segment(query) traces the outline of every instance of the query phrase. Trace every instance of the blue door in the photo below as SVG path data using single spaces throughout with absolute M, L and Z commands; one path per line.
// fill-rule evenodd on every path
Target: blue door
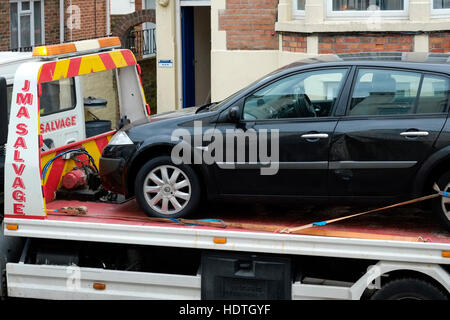
M 182 62 L 183 66 L 182 70 L 183 74 L 183 107 L 189 107 L 195 105 L 195 89 L 194 48 L 194 12 L 193 7 L 181 7 L 181 17 L 182 39 Z

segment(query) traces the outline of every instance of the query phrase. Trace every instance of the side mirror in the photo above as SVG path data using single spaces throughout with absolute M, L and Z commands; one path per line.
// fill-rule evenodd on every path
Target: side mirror
M 240 119 L 240 108 L 238 106 L 234 106 L 228 109 L 228 120 L 231 122 L 238 122 Z
M 7 142 L 8 124 L 9 120 L 7 114 L 8 116 L 7 94 L 7 83 L 5 78 L 1 77 L 0 78 L 0 114 L 4 116 L 1 117 L 0 124 L 0 146 L 5 145 Z

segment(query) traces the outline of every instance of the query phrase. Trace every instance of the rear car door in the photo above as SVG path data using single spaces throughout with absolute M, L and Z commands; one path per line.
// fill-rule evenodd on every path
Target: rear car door
M 261 147 L 261 132 L 268 132 L 268 137 L 272 137 L 273 132 L 278 131 L 279 136 L 277 142 L 271 139 L 267 149 L 271 151 L 273 143 L 277 143 L 278 159 L 270 158 L 277 163 L 277 172 L 273 174 L 263 174 L 259 164 L 252 163 L 247 156 L 245 163 L 239 162 L 236 157 L 234 163 L 226 162 L 231 167 L 215 166 L 215 175 L 222 194 L 280 195 L 310 197 L 328 197 L 327 190 L 328 161 L 330 142 L 338 119 L 332 115 L 343 85 L 347 77 L 350 67 L 339 67 L 304 71 L 297 74 L 286 76 L 256 90 L 244 98 L 241 103 L 242 119 L 236 124 L 219 124 L 215 127 L 226 136 L 229 129 L 241 129 L 244 134 L 253 128 L 258 134 L 256 143 L 247 141 L 245 147 L 248 155 L 251 145 Z M 235 146 L 226 146 L 225 151 L 230 152 L 227 148 Z M 264 162 L 259 158 L 259 163 Z
M 369 68 L 361 67 L 357 69 L 349 99 L 345 116 L 341 118 L 336 128 L 330 150 L 330 195 L 336 197 L 380 197 L 385 198 L 406 195 L 411 189 L 414 175 L 433 150 L 433 146 L 447 119 L 449 87 L 449 79 L 444 75 L 398 69 Z

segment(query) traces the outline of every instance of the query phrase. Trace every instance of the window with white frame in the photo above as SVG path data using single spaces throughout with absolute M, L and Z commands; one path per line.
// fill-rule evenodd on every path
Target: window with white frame
M 45 28 L 44 21 L 44 0 L 10 0 L 10 48 L 13 50 L 25 50 L 34 46 L 44 44 L 45 42 L 44 32 Z
M 305 14 L 305 4 L 306 0 L 293 0 L 293 10 L 294 16 L 304 16 Z
M 446 17 L 450 16 L 450 0 L 431 0 L 431 12 L 432 16 L 437 17 Z
M 375 15 L 384 16 L 403 16 L 407 15 L 408 4 L 408 0 L 327 0 L 327 11 L 329 16 L 365 16 L 370 17 Z
M 450 0 L 432 0 L 433 2 L 433 9 L 450 9 Z

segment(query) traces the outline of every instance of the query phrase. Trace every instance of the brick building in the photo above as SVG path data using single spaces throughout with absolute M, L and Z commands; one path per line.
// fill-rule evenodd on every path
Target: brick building
M 212 50 L 213 58 L 216 54 L 222 64 L 228 61 L 244 60 L 247 66 L 258 65 L 253 74 L 255 78 L 271 70 L 309 55 L 367 52 L 386 52 L 391 51 L 414 52 L 450 52 L 450 1 L 444 0 L 268 0 L 261 1 L 253 0 L 225 0 L 214 3 L 212 10 L 217 10 L 217 33 L 219 40 Z M 218 89 L 213 91 L 217 97 L 222 97 L 232 92 Z M 252 59 L 247 59 L 244 52 L 252 53 Z M 243 86 L 243 81 L 236 80 L 232 82 Z M 226 79 L 217 79 L 218 84 Z M 251 81 L 249 76 L 245 82 Z M 230 70 L 231 75 L 235 70 Z
M 2 0 L 0 3 L 0 27 L 3 32 L 0 36 L 0 50 L 14 50 L 29 51 L 33 46 L 44 44 L 53 44 L 66 41 L 86 39 L 88 38 L 104 36 L 110 32 L 109 23 L 109 0 Z

